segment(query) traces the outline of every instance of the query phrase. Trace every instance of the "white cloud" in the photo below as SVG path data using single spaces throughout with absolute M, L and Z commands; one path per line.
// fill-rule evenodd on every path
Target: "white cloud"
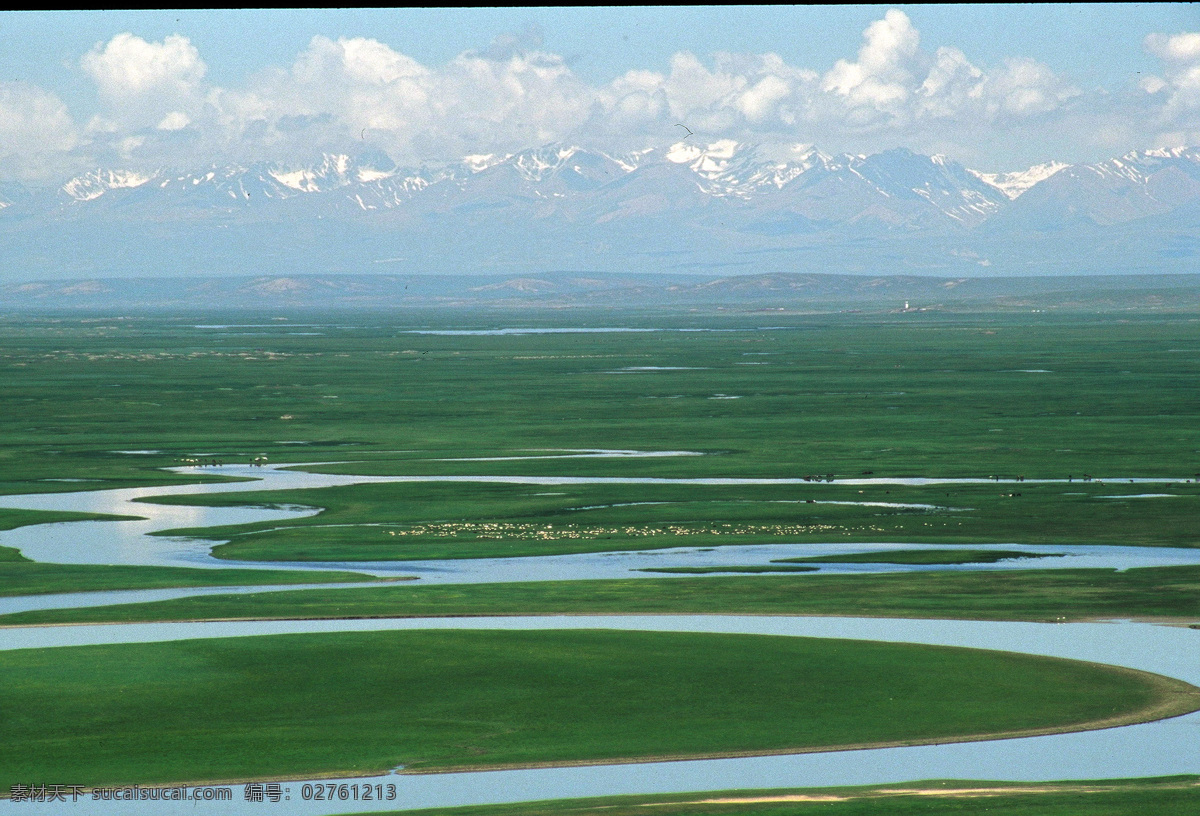
M 0 81 L 0 164 L 13 175 L 24 178 L 35 176 L 49 165 L 57 169 L 61 160 L 79 144 L 79 134 L 65 104 L 57 97 L 39 88 L 22 83 Z
M 755 85 L 738 96 L 736 103 L 739 110 L 752 122 L 762 122 L 774 111 L 778 102 L 787 97 L 791 91 L 789 84 L 779 76 L 769 75 L 759 80 Z
M 145 143 L 145 137 L 141 136 L 131 136 L 120 140 L 117 144 L 119 155 L 123 157 L 125 161 L 133 161 L 136 153 Z
M 938 49 L 933 63 L 926 76 L 914 93 L 918 98 L 918 114 L 935 118 L 953 118 L 965 108 L 973 106 L 980 97 L 980 85 L 984 76 L 983 72 L 971 63 L 959 49 L 943 47 Z
M 369 141 L 403 161 L 438 160 L 476 152 L 514 150 L 569 136 L 591 116 L 598 92 L 577 79 L 560 56 L 510 47 L 494 47 L 488 54 L 464 53 L 439 69 L 429 68 L 375 40 L 314 38 L 288 69 L 266 72 L 244 91 L 213 90 L 209 94 L 205 113 L 230 141 L 251 133 L 277 152 L 310 155 L 317 150 Z
M 162 43 L 152 43 L 130 33 L 121 33 L 102 46 L 98 44 L 81 59 L 81 66 L 96 82 L 103 94 L 118 99 L 156 92 L 187 93 L 201 81 L 207 69 L 197 50 L 186 37 L 177 35 L 167 36 Z
M 23 83 L 0 83 L 0 155 L 10 155 L 23 149 L 33 148 L 49 151 L 66 151 L 78 142 L 74 124 L 64 103 L 55 96 Z
M 172 111 L 165 116 L 157 125 L 157 130 L 168 131 L 176 131 L 184 129 L 191 123 L 191 119 L 186 113 L 179 111 Z
M 1054 110 L 1066 101 L 1081 92 L 1059 77 L 1045 65 L 1028 58 L 1008 59 L 1002 68 L 994 72 L 981 84 L 980 95 L 987 100 L 987 110 L 990 116 L 1001 115 L 1023 117 L 1046 113 Z
M 102 104 L 102 111 L 92 118 L 88 131 L 97 134 L 127 134 L 147 129 L 168 133 L 181 130 L 193 122 L 204 119 L 205 97 L 208 90 L 204 83 L 207 67 L 196 49 L 186 37 L 176 35 L 168 36 L 161 42 L 150 42 L 127 31 L 99 44 L 81 58 L 80 65 L 96 84 Z M 116 141 L 105 139 L 101 144 L 116 145 Z
M 1188 63 L 1200 61 L 1200 33 L 1183 33 L 1172 36 L 1161 34 L 1154 34 L 1148 35 L 1145 41 L 1145 47 L 1153 54 L 1166 61 Z
M 814 143 L 828 151 L 871 152 L 900 145 L 965 158 L 1014 145 L 1124 143 L 1124 150 L 1180 132 L 1200 141 L 1200 34 L 1150 35 L 1144 48 L 1163 60 L 1162 75 L 1143 79 L 1139 89 L 1084 94 L 1049 66 L 1018 55 L 991 66 L 977 65 L 959 49 L 945 45 L 932 53 L 922 49 L 920 35 L 905 12 L 893 9 L 865 28 L 857 54 L 818 69 L 790 64 L 776 54 L 675 54 L 664 71 L 634 68 L 606 83 L 585 83 L 563 57 L 542 50 L 540 32 L 497 38 L 485 52 L 465 52 L 441 65 L 426 65 L 376 39 L 314 37 L 290 64 L 265 70 L 239 87 L 217 87 L 206 82 L 207 67 L 191 41 L 180 35 L 152 43 L 131 33 L 120 34 L 83 55 L 79 64 L 96 83 L 101 103 L 80 135 L 61 101 L 30 86 L 0 94 L 0 157 L 75 150 L 90 160 L 116 159 L 152 166 L 185 166 L 223 160 L 305 161 L 322 151 L 349 151 L 366 142 L 403 163 L 452 159 L 471 153 L 507 153 L 559 139 L 615 152 L 669 144 L 679 137 L 678 121 L 711 143 L 721 139 Z M 1056 149 L 1036 159 L 1068 156 Z
M 918 52 L 919 36 L 908 17 L 900 10 L 890 9 L 884 18 L 871 24 L 864 32 L 864 42 L 858 53 L 858 62 L 839 60 L 823 79 L 822 90 L 839 94 L 847 98 L 851 103 L 878 106 L 906 99 L 912 83 L 911 62 Z
M 291 76 L 304 87 L 328 82 L 334 86 L 330 90 L 348 86 L 392 86 L 406 81 L 419 82 L 428 78 L 431 72 L 410 57 L 399 53 L 377 40 L 364 38 L 342 38 L 335 41 L 322 36 L 316 36 L 311 40 L 307 49 L 298 55 L 291 69 Z
M 1163 100 L 1156 123 L 1160 129 L 1157 140 L 1158 146 L 1180 146 L 1200 142 L 1200 32 L 1173 35 L 1151 34 L 1143 41 L 1146 50 L 1163 60 L 1163 77 L 1149 77 L 1141 82 L 1141 87 L 1147 94 L 1160 95 Z
M 1142 79 L 1139 83 L 1139 87 L 1147 93 L 1151 94 L 1155 94 L 1167 88 L 1168 84 L 1162 78 L 1155 76 L 1149 76 Z
M 664 84 L 672 115 L 679 119 L 692 118 L 723 108 L 739 94 L 748 84 L 748 77 L 716 67 L 711 71 L 694 55 L 686 52 L 677 54 L 671 60 L 671 71 Z

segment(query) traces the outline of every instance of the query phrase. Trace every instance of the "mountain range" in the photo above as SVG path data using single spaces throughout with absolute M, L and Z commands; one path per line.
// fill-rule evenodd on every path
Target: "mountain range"
M 1200 149 L 1143 150 L 1092 165 L 1047 163 L 1016 173 L 983 173 L 948 159 L 897 149 L 870 156 L 830 155 L 808 146 L 719 141 L 705 146 L 689 142 L 618 156 L 557 143 L 507 156 L 481 155 L 443 164 L 402 169 L 379 151 L 324 156 L 305 167 L 265 163 L 148 172 L 103 168 L 43 188 L 0 183 L 0 281 L 77 278 L 257 275 L 418 274 L 536 275 L 550 272 L 625 273 L 926 275 L 979 277 L 1194 272 L 1200 247 Z

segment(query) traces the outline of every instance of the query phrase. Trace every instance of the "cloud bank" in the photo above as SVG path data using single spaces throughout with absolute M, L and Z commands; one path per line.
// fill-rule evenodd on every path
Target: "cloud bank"
M 788 64 L 776 54 L 675 54 L 665 70 L 633 69 L 605 84 L 590 84 L 577 77 L 564 57 L 542 49 L 538 31 L 500 37 L 485 52 L 465 52 L 441 66 L 427 66 L 375 39 L 314 37 L 289 65 L 266 70 L 235 89 L 210 83 L 203 57 L 185 35 L 152 42 L 125 32 L 83 54 L 78 66 L 95 87 L 100 112 L 81 125 L 57 96 L 25 83 L 0 83 L 0 175 L 30 178 L 68 168 L 118 164 L 131 170 L 190 166 L 217 161 L 306 162 L 322 151 L 380 149 L 401 165 L 452 160 L 468 154 L 507 153 L 559 140 L 616 153 L 666 145 L 677 140 L 682 122 L 703 141 L 727 139 L 813 143 L 828 151 L 873 152 L 901 145 L 997 170 L 995 156 L 1027 164 L 1057 158 L 1077 161 L 1080 151 L 1107 155 L 1134 148 L 1200 143 L 1200 33 L 1147 36 L 1143 47 L 1160 61 L 1161 71 L 1125 88 L 1085 90 L 1044 64 L 1017 54 L 995 66 L 979 66 L 958 48 L 922 49 L 920 34 L 902 11 L 893 9 L 865 29 L 858 52 L 822 69 Z

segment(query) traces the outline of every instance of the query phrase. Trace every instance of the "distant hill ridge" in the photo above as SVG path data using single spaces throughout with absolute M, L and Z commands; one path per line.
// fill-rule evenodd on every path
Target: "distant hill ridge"
M 626 308 L 665 307 L 748 310 L 797 310 L 842 311 L 856 308 L 897 312 L 945 309 L 1101 308 L 1107 310 L 1170 309 L 1200 310 L 1200 274 L 1183 275 L 1010 278 L 958 278 L 785 274 L 751 275 L 715 278 L 691 275 L 636 274 L 587 276 L 571 273 L 553 273 L 537 277 L 346 275 L 320 276 L 177 278 L 127 278 L 31 282 L 0 285 L 0 313 L 88 309 L 113 311 L 296 308 L 304 309 L 495 308 Z

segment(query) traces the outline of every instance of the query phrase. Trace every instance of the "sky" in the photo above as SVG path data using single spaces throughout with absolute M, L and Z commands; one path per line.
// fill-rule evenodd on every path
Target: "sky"
M 77 12 L 0 12 L 0 182 L 53 183 L 96 167 L 141 171 L 259 160 L 301 167 L 327 152 L 376 151 L 405 167 L 564 142 L 615 154 L 671 145 L 688 128 L 700 143 L 722 139 L 813 145 L 828 153 L 873 153 L 896 147 L 943 154 L 984 172 L 1016 171 L 1044 161 L 1092 162 L 1140 149 L 1200 144 L 1200 5 L 1175 3 L 921 6 L 576 7 L 360 10 L 206 10 Z

